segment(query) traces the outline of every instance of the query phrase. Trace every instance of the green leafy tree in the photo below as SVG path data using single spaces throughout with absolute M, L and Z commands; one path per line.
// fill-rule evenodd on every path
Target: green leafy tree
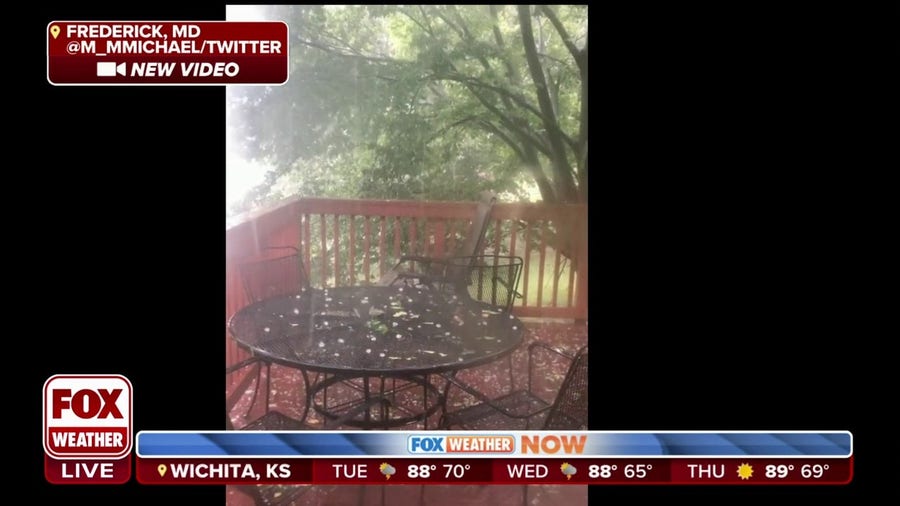
M 255 200 L 296 194 L 341 197 L 473 200 L 483 188 L 522 196 L 528 182 L 537 187 L 544 203 L 584 203 L 588 196 L 587 6 L 414 5 L 410 6 L 270 6 L 267 17 L 286 21 L 290 27 L 290 79 L 280 87 L 229 87 L 229 122 L 237 131 L 237 148 L 246 158 L 261 160 L 277 168 L 250 199 Z M 559 250 L 568 251 L 572 230 L 554 239 Z

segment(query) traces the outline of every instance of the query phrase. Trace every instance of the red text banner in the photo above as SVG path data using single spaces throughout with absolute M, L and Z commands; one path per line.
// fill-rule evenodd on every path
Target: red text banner
M 145 484 L 175 485 L 180 484 L 208 484 L 213 485 L 236 484 L 269 484 L 312 483 L 312 463 L 309 459 L 273 458 L 229 458 L 203 459 L 189 458 L 167 459 L 147 459 L 137 458 L 136 474 L 138 482 Z
M 132 459 L 131 455 L 115 460 L 87 459 L 73 459 L 61 460 L 45 455 L 45 477 L 48 482 L 58 485 L 80 485 L 84 484 L 101 485 L 116 485 L 123 484 L 129 481 L 131 477 L 131 465 Z
M 162 21 L 54 21 L 47 25 L 47 79 L 53 85 L 215 85 L 241 84 L 284 84 L 288 78 L 288 27 L 284 22 Z
M 137 477 L 139 482 L 146 485 L 203 484 L 329 484 L 537 484 L 610 485 L 843 485 L 852 481 L 852 458 L 631 458 L 456 458 L 314 458 L 310 457 L 298 458 L 149 458 L 137 457 Z

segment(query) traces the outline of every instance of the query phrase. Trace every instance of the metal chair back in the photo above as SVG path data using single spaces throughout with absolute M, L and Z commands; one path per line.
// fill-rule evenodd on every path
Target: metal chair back
M 542 428 L 546 430 L 586 430 L 588 421 L 588 349 L 585 345 L 576 354 L 551 408 L 547 415 Z
M 382 286 L 389 286 L 397 284 L 416 285 L 444 284 L 447 279 L 460 279 L 466 272 L 466 265 L 452 264 L 448 261 L 448 257 L 435 257 L 416 255 L 405 255 L 400 257 L 395 266 L 378 280 L 376 284 Z M 493 206 L 496 202 L 496 195 L 491 192 L 483 192 L 479 201 L 467 235 L 461 247 L 456 253 L 458 258 L 473 259 L 483 251 L 485 238 Z
M 478 255 L 471 257 L 457 257 L 451 258 L 446 279 L 458 293 L 462 293 L 474 300 L 485 302 L 507 311 L 511 310 L 516 298 L 521 296 L 517 290 L 523 264 L 522 257 L 498 255 Z

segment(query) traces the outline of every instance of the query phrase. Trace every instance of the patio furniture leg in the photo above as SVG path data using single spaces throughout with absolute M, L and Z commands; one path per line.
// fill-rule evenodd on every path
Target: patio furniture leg
M 364 404 L 368 405 L 370 397 L 370 389 L 369 376 L 364 376 L 363 380 L 364 384 Z M 366 425 L 369 425 L 371 421 L 370 410 L 366 408 L 364 415 L 363 414 Z
M 299 420 L 304 423 L 308 415 L 309 409 L 313 401 L 311 394 L 311 384 L 307 375 L 308 374 L 306 370 L 301 370 L 301 374 L 303 378 L 304 382 L 304 396 L 306 397 L 306 401 L 304 407 L 301 417 L 300 416 Z M 317 375 L 318 378 L 318 372 Z
M 262 383 L 262 367 L 258 367 L 256 371 L 257 378 L 256 381 L 256 387 L 253 391 L 245 416 L 249 416 L 250 413 L 255 405 L 257 398 L 259 389 Z M 264 412 L 268 412 L 269 408 L 269 392 L 271 368 L 271 364 L 266 362 L 265 364 L 266 368 L 266 383 L 265 408 Z
M 423 397 L 424 403 L 423 401 L 424 411 L 425 415 L 423 419 L 423 430 L 428 430 L 428 417 L 427 413 L 428 401 L 428 390 L 427 386 L 429 381 L 429 376 L 427 373 L 424 378 L 423 391 Z
M 268 412 L 270 403 L 271 376 L 271 363 L 266 362 L 266 377 L 265 402 L 265 411 Z
M 381 403 L 380 410 L 380 415 L 381 419 L 385 424 L 385 429 L 388 429 L 389 427 L 387 423 L 387 409 L 385 403 Z M 381 376 L 380 381 L 380 387 L 379 394 L 381 398 L 385 398 L 384 394 L 385 388 L 385 384 L 386 378 Z

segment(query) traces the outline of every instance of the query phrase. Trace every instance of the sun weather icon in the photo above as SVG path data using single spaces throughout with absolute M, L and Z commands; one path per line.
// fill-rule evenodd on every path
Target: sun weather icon
M 738 467 L 737 472 L 738 476 L 743 480 L 748 480 L 753 474 L 753 469 L 751 465 L 745 463 L 741 463 Z

